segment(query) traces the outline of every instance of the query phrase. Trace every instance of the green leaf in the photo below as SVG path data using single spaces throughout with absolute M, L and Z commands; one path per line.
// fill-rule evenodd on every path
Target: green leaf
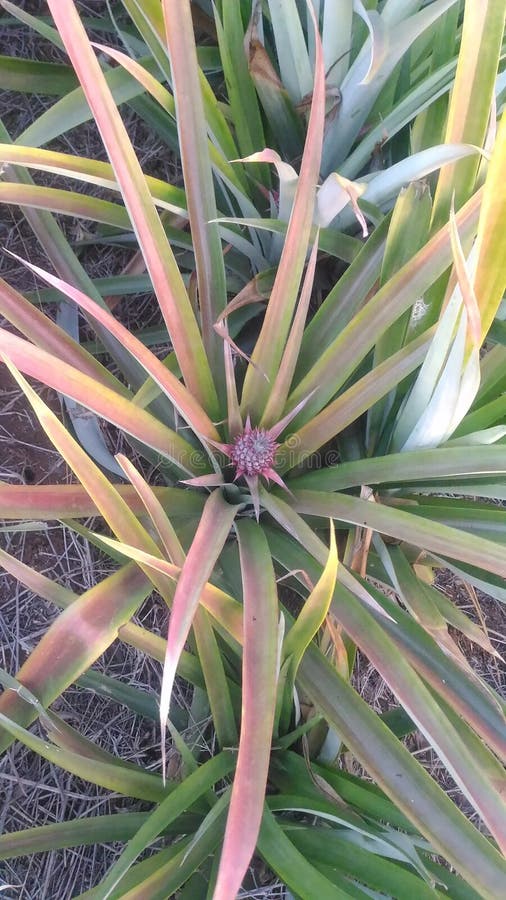
M 345 891 L 339 889 L 321 874 L 294 845 L 289 839 L 267 807 L 263 811 L 261 828 L 258 843 L 258 850 L 269 865 L 282 879 L 303 900 L 314 900 L 315 896 L 324 900 L 342 900 L 351 896 Z
M 115 900 L 126 896 L 131 900 L 165 900 L 170 897 L 203 865 L 205 861 L 215 850 L 220 840 L 225 812 L 220 809 L 221 815 L 216 817 L 213 807 L 195 835 L 193 842 L 191 837 L 184 837 L 168 848 L 157 853 L 130 869 L 123 878 L 121 886 L 109 895 Z M 100 886 L 81 895 L 79 900 L 99 900 L 103 897 Z
M 378 786 L 357 776 L 352 775 L 343 769 L 317 763 L 312 760 L 311 765 L 312 774 L 321 778 L 342 802 L 344 806 L 348 805 L 360 814 L 363 819 L 374 820 L 389 824 L 405 832 L 412 833 L 416 830 L 410 822 L 388 798 Z M 287 752 L 282 754 L 276 754 L 272 760 L 270 773 L 272 779 L 278 790 L 285 794 L 304 794 L 310 787 L 310 796 L 313 796 L 315 785 L 310 778 L 306 762 L 298 753 Z
M 341 678 L 314 648 L 309 648 L 301 665 L 300 680 L 312 699 L 375 780 L 432 844 L 480 894 L 491 899 L 500 894 L 506 871 L 506 866 L 499 853 L 467 820 L 429 775 L 405 749 L 347 682 Z
M 52 27 L 43 19 L 34 16 L 7 0 L 1 0 L 1 7 L 11 14 L 17 22 L 21 22 L 61 50 L 65 49 L 56 29 Z M 12 26 L 16 26 L 16 22 L 11 22 L 9 19 L 8 25 Z
M 106 188 L 117 193 L 121 193 L 112 165 L 107 162 L 69 154 L 14 144 L 2 143 L 0 147 L 0 158 L 3 162 L 49 172 Z M 187 217 L 185 194 L 183 190 L 151 176 L 146 176 L 146 182 L 157 205 L 181 216 Z M 26 189 L 28 185 L 18 185 L 22 198 L 23 190 L 29 195 Z M 80 194 L 79 199 L 91 201 L 95 198 L 87 198 Z M 51 197 L 51 189 L 43 188 L 48 191 Z M 38 191 L 39 196 L 43 197 L 42 191 Z
M 498 695 L 467 668 L 462 667 L 457 659 L 440 649 L 416 621 L 383 593 L 363 579 L 352 578 L 343 565 L 338 568 L 338 579 L 342 586 L 350 590 L 371 608 L 377 621 L 394 641 L 400 654 L 405 657 L 427 683 L 470 723 L 475 730 L 497 754 L 501 759 L 505 756 L 504 722 L 504 705 Z M 314 557 L 319 559 L 320 566 L 316 565 L 311 557 L 301 546 L 293 545 L 293 538 L 269 531 L 268 538 L 272 553 L 289 572 L 302 563 L 310 578 L 318 578 L 323 560 L 317 546 L 313 551 Z M 356 587 L 359 582 L 367 592 L 364 596 L 357 594 Z M 380 609 L 390 616 L 377 615 Z M 301 536 L 295 531 L 294 535 L 300 542 Z M 385 577 L 382 570 L 381 577 Z
M 77 81 L 75 74 L 71 68 L 62 64 L 44 62 L 1 55 L 0 60 L 0 77 L 2 81 L 2 89 L 40 95 L 53 95 L 60 96 L 69 92 L 76 87 Z
M 201 766 L 184 780 L 158 807 L 141 826 L 103 880 L 100 885 L 101 896 L 105 899 L 110 896 L 125 874 L 145 848 L 149 846 L 167 826 L 173 822 L 183 813 L 217 781 L 226 776 L 233 766 L 234 760 L 232 753 L 221 753 Z
M 293 159 L 301 156 L 303 144 L 303 131 L 301 119 L 286 89 L 281 82 L 265 47 L 259 38 L 258 32 L 253 23 L 253 28 L 249 28 L 248 57 L 248 67 L 262 106 L 271 130 L 276 136 L 284 159 Z M 247 151 L 241 151 L 245 155 L 261 147 L 255 146 Z M 244 82 L 241 82 L 240 95 L 242 100 Z M 225 7 L 225 12 L 234 7 L 227 3 Z
M 421 248 L 428 232 L 431 212 L 431 198 L 426 183 L 417 182 L 402 190 L 398 197 L 392 216 L 386 244 L 381 274 L 381 282 L 385 283 L 397 271 Z M 374 366 L 391 356 L 393 351 L 405 345 L 411 312 L 407 310 L 377 341 L 374 352 Z M 370 409 L 367 424 L 367 440 L 369 455 L 373 451 L 395 399 L 395 388 L 386 399 L 377 403 Z
M 282 416 L 290 389 L 297 361 L 312 293 L 317 259 L 319 234 L 317 233 L 309 259 L 301 290 L 298 304 L 271 392 L 261 420 L 261 427 L 268 428 L 276 424 Z
M 198 607 L 193 624 L 197 653 L 203 672 L 213 720 L 213 724 L 219 744 L 222 748 L 238 746 L 238 734 L 230 691 L 225 672 L 224 663 L 213 627 L 206 610 Z
M 506 561 L 503 550 L 500 544 L 439 523 L 425 521 L 404 510 L 391 508 L 385 506 L 342 494 L 326 495 L 317 491 L 303 491 L 295 492 L 293 505 L 296 510 L 306 515 L 314 515 L 348 522 L 359 526 L 373 529 L 401 540 L 406 540 L 425 549 L 444 554 L 480 566 L 487 571 L 506 576 Z
M 68 750 L 63 750 L 47 741 L 39 738 L 19 726 L 0 712 L 0 723 L 11 735 L 40 756 L 83 779 L 124 795 L 148 801 L 156 802 L 175 788 L 172 784 L 164 787 L 160 777 L 137 769 L 128 768 L 119 762 L 115 764 L 84 756 Z
M 241 18 L 241 12 L 239 4 L 224 3 L 221 18 L 216 14 L 215 19 L 220 57 L 223 70 L 232 119 L 237 133 L 237 142 L 241 156 L 247 156 L 265 147 L 262 121 L 255 91 L 248 69 L 246 53 L 244 47 L 245 36 Z M 263 173 L 259 166 L 253 172 L 257 176 Z
M 296 373 L 296 380 L 302 378 L 319 359 L 321 355 L 360 310 L 380 276 L 390 219 L 387 216 L 360 248 L 354 257 L 349 259 L 350 266 L 337 281 L 310 322 L 306 326 Z M 320 240 L 326 229 L 320 230 Z
M 154 696 L 146 691 L 134 687 L 117 678 L 106 675 L 91 668 L 75 680 L 75 684 L 84 688 L 124 706 L 137 714 L 154 721 L 158 721 L 158 705 Z
M 286 636 L 283 645 L 283 660 L 293 656 L 298 666 L 305 650 L 325 620 L 335 588 L 338 564 L 338 559 L 334 527 L 331 521 L 330 532 L 330 544 L 328 558 L 320 579 L 309 595 L 302 610 Z
M 324 175 L 337 168 L 347 155 L 369 114 L 377 97 L 401 59 L 415 41 L 440 18 L 456 0 L 437 0 L 414 15 L 410 15 L 410 10 L 404 6 L 399 21 L 389 20 L 386 9 L 381 16 L 386 23 L 386 39 L 389 45 L 389 51 L 372 81 L 364 82 L 371 60 L 370 39 L 365 42 L 349 69 L 341 85 L 341 102 L 337 116 L 329 124 L 325 138 L 322 170 Z
M 384 640 L 387 623 L 378 622 L 382 629 L 371 628 L 370 613 L 356 599 L 352 600 L 351 595 L 356 593 L 350 584 L 350 588 L 338 583 L 334 598 L 333 611 L 347 632 L 373 663 L 394 692 L 408 713 L 427 737 L 473 804 L 487 822 L 500 844 L 503 826 L 502 803 L 498 802 L 497 790 L 501 779 L 500 769 L 495 770 L 492 765 L 493 757 L 485 752 L 486 760 L 477 770 L 468 751 L 465 739 L 460 743 L 456 730 L 452 735 L 448 721 L 443 721 L 438 703 L 433 704 L 425 687 L 408 664 L 405 669 L 402 656 L 397 654 L 393 646 L 388 647 Z M 504 728 L 504 718 L 499 711 L 500 727 Z M 484 774 L 487 768 L 491 768 L 490 776 Z M 496 707 L 494 718 L 498 719 L 498 711 Z M 503 744 L 503 756 L 506 751 Z M 479 787 L 479 783 L 483 777 L 483 782 Z
M 479 148 L 465 144 L 441 144 L 413 154 L 378 173 L 374 172 L 364 176 L 360 198 L 364 212 L 374 223 L 374 215 L 369 217 L 369 210 L 376 211 L 388 210 L 401 189 L 411 182 L 424 179 L 433 172 L 457 160 L 470 156 L 479 156 Z M 353 224 L 353 214 L 350 208 L 346 207 L 336 218 L 335 223 L 337 227 L 343 230 L 349 229 Z
M 311 93 L 312 85 L 312 76 L 308 53 L 296 0 L 268 0 L 269 9 L 274 35 L 282 82 L 290 95 L 293 102 L 298 103 Z M 318 35 L 315 36 L 316 43 L 318 43 Z M 315 61 L 315 70 L 318 65 Z
M 445 142 L 466 142 L 480 147 L 484 146 L 494 94 L 498 63 L 500 59 L 504 27 L 505 5 L 504 0 L 486 0 L 479 4 L 465 3 L 459 58 L 449 107 Z M 468 199 L 475 185 L 479 162 L 476 156 L 444 168 L 439 177 L 434 203 L 433 226 L 438 227 L 446 220 L 452 201 L 457 209 Z
M 280 470 L 284 471 L 304 462 L 316 451 L 341 432 L 415 370 L 425 359 L 432 334 L 428 331 L 413 340 L 354 383 L 334 400 L 308 421 L 279 447 Z M 305 405 L 310 405 L 317 391 L 316 387 Z M 304 417 L 304 406 L 297 418 Z M 322 404 L 317 401 L 317 408 Z M 291 406 L 291 398 L 287 405 Z
M 297 487 L 326 491 L 339 491 L 351 487 L 364 485 L 415 485 L 419 482 L 433 482 L 436 490 L 439 479 L 457 479 L 461 482 L 463 476 L 474 475 L 476 482 L 488 475 L 506 475 L 506 459 L 503 448 L 490 446 L 477 448 L 451 447 L 411 451 L 383 456 L 354 460 L 296 476 L 290 480 L 290 487 Z
M 326 348 L 304 378 L 298 383 L 289 400 L 291 406 L 314 390 L 315 392 L 299 415 L 299 421 L 310 419 L 340 388 L 357 367 L 378 339 L 425 291 L 447 268 L 452 259 L 450 229 L 449 224 L 444 227 L 406 264 L 381 287 Z M 478 191 L 459 212 L 456 217 L 461 240 L 468 240 L 475 232 L 481 195 Z M 321 312 L 321 325 L 324 326 L 324 313 Z M 336 373 L 335 359 L 339 359 L 339 366 Z M 320 309 L 325 311 L 325 301 Z
M 125 210 L 122 206 L 111 202 L 64 190 L 42 186 L 2 182 L 0 186 L 0 203 L 17 204 L 22 208 L 26 206 L 37 208 L 90 220 L 115 227 L 125 229 L 129 229 L 129 218 Z
M 361 847 L 355 841 L 351 844 L 336 830 L 314 826 L 310 827 L 302 825 L 290 824 L 284 828 L 286 834 L 299 850 L 315 865 L 321 864 L 334 867 L 338 870 L 386 896 L 402 900 L 410 894 L 424 900 L 433 900 L 437 895 L 433 888 L 425 884 L 422 880 L 406 868 Z M 479 900 L 479 895 L 467 888 L 467 897 L 471 900 Z M 455 897 L 450 889 L 448 896 Z
M 309 595 L 299 615 L 283 640 L 278 693 L 278 697 L 281 702 L 281 732 L 285 733 L 289 725 L 293 703 L 293 696 L 297 671 L 304 653 L 307 647 L 325 621 L 335 589 L 338 566 L 338 558 L 333 523 L 330 525 L 330 544 L 327 562 L 317 583 Z
M 260 827 L 268 772 L 276 698 L 277 666 L 277 623 L 278 609 L 275 577 L 267 542 L 259 525 L 248 519 L 238 519 L 236 524 L 239 546 L 243 587 L 243 628 L 242 713 L 239 751 L 215 893 L 224 900 L 234 900 L 250 863 L 255 848 Z
M 107 843 L 113 841 L 124 842 L 133 837 L 148 818 L 149 813 L 124 813 L 92 816 L 14 832 L 6 832 L 0 836 L 0 859 L 12 859 L 20 856 L 77 846 L 88 846 L 99 843 Z M 180 817 L 163 831 L 178 835 L 183 830 L 187 833 L 197 826 L 199 817 L 190 813 Z

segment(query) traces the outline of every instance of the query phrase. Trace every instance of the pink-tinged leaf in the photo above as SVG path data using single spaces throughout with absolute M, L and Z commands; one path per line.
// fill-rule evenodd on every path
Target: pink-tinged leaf
M 212 135 L 212 140 L 207 136 L 206 141 L 209 155 L 214 171 L 243 196 L 245 192 L 244 184 L 245 180 L 228 159 L 236 155 L 236 148 L 224 116 L 216 105 L 214 95 L 203 74 L 199 72 L 204 98 L 208 132 Z M 92 42 L 92 46 L 111 57 L 123 67 L 160 105 L 172 118 L 176 119 L 176 107 L 173 95 L 142 65 L 134 59 L 114 48 Z M 150 176 L 146 176 L 146 181 L 157 204 L 183 215 L 186 222 L 188 218 L 186 198 L 183 189 L 168 184 Z M 160 16 L 156 26 L 158 48 L 164 56 L 168 56 L 164 43 L 165 39 L 163 19 L 160 9 Z M 168 69 L 168 60 L 160 59 L 161 67 Z M 251 204 L 244 204 L 251 209 Z M 87 160 L 87 166 L 92 162 Z M 0 146 L 0 160 L 2 151 Z M 96 166 L 101 165 L 93 161 Z
M 28 587 L 34 593 L 41 597 L 48 599 L 57 606 L 64 609 L 77 599 L 77 595 L 69 589 L 52 581 L 15 557 L 10 555 L 0 548 L 0 566 L 19 581 Z
M 143 503 L 157 531 L 169 559 L 178 566 L 182 566 L 185 555 L 173 526 L 162 505 L 153 490 L 138 471 L 130 460 L 122 454 L 117 454 L 116 459 L 126 476 L 132 484 Z
M 247 411 L 259 419 L 263 412 L 270 393 L 269 385 L 259 373 L 264 372 L 273 384 L 282 356 L 289 331 L 303 269 L 313 221 L 314 206 L 320 166 L 325 116 L 325 75 L 322 48 L 312 4 L 308 4 L 308 10 L 312 18 L 315 31 L 315 77 L 312 103 L 307 135 L 294 202 L 276 278 L 266 312 L 261 332 L 252 355 L 252 363 L 247 369 L 242 398 L 242 415 Z
M 220 746 L 234 746 L 237 742 L 237 733 L 229 689 L 220 652 L 212 625 L 204 609 L 197 608 L 193 622 L 199 660 L 202 668 L 214 723 Z M 143 501 L 160 538 L 162 544 L 170 560 L 181 567 L 185 564 L 185 553 L 170 520 L 150 487 L 128 459 L 119 453 L 116 458 L 127 477 L 131 480 Z
M 281 434 L 288 425 L 304 407 L 310 398 L 313 392 L 311 392 L 307 397 L 302 400 L 280 420 L 273 425 L 269 430 L 271 437 L 275 439 Z
M 100 509 L 81 484 L 58 485 L 17 485 L 0 483 L 0 517 L 9 520 L 46 520 L 77 519 L 101 515 Z M 167 487 L 153 487 L 155 494 L 171 511 L 173 515 L 192 518 L 200 514 L 202 507 L 202 498 L 195 492 L 185 492 L 180 489 Z M 144 514 L 144 505 L 131 485 L 116 484 L 115 489 L 133 515 L 140 515 Z
M 165 730 L 174 679 L 180 654 L 184 647 L 191 625 L 205 586 L 212 572 L 230 531 L 238 507 L 228 503 L 224 499 L 220 490 L 215 490 L 207 500 L 191 546 L 181 571 L 173 601 L 169 627 L 160 701 L 160 720 L 162 735 L 162 763 L 165 778 Z
M 23 685 L 35 694 L 44 706 L 48 706 L 73 682 L 94 663 L 118 636 L 118 628 L 127 623 L 150 591 L 151 587 L 147 578 L 133 562 L 107 578 L 74 600 L 48 629 L 19 671 L 16 676 Z M 0 697 L 0 712 L 23 726 L 30 724 L 37 716 L 37 709 L 24 701 L 19 694 L 12 691 L 5 691 Z
M 35 344 L 65 362 L 93 378 L 97 382 L 106 386 L 125 396 L 129 396 L 129 390 L 90 354 L 71 338 L 68 334 L 45 315 L 22 295 L 0 279 L 0 313 L 13 325 Z
M 450 213 L 450 236 L 455 270 L 467 315 L 467 327 L 469 342 L 475 348 L 480 348 L 482 330 L 480 310 L 474 290 L 472 275 L 468 271 L 468 265 L 462 247 L 454 213 L 453 204 Z
M 283 161 L 280 155 L 276 151 L 269 148 L 266 148 L 261 151 L 258 151 L 240 159 L 234 160 L 232 162 L 245 162 L 268 163 L 275 166 L 279 180 L 284 183 L 287 187 L 291 184 L 295 187 L 299 177 L 293 167 L 289 164 Z
M 291 492 L 279 474 L 272 468 L 268 468 L 265 473 L 266 481 L 272 481 L 284 490 L 290 495 Z
M 126 526 L 123 530 L 140 539 L 145 535 L 151 548 L 156 551 L 156 546 L 139 522 L 134 518 L 126 504 L 121 498 L 107 478 L 89 458 L 50 409 L 44 403 L 10 360 L 3 355 L 3 361 L 31 404 L 45 432 L 72 469 L 78 474 L 84 487 L 89 488 L 89 492 L 104 517 L 110 523 L 110 518 L 115 519 L 121 513 L 125 518 Z
M 48 272 L 22 259 L 14 254 L 10 254 L 50 285 L 58 289 L 96 319 L 114 335 L 133 355 L 160 387 L 167 394 L 182 416 L 198 434 L 218 440 L 218 435 L 212 422 L 192 394 L 135 336 L 112 316 L 110 312 L 104 309 L 80 290 Z
M 241 291 L 228 303 L 226 308 L 219 317 L 216 324 L 218 324 L 233 312 L 245 306 L 267 300 L 269 298 L 274 280 L 274 269 L 270 269 L 261 272 L 249 281 Z
M 270 551 L 261 528 L 250 520 L 240 519 L 236 524 L 239 543 L 243 588 L 243 619 L 244 625 L 242 718 L 238 758 L 218 875 L 214 894 L 215 900 L 235 900 L 255 849 L 261 822 L 268 771 L 276 700 L 277 668 L 278 603 L 275 578 Z
M 194 478 L 183 480 L 181 483 L 194 487 L 206 487 L 204 488 L 216 487 L 224 484 L 225 482 L 223 475 L 219 473 L 214 473 L 208 475 L 198 476 Z
M 79 600 L 79 595 L 64 587 L 57 584 L 12 556 L 0 550 L 0 565 L 8 572 L 34 593 L 61 609 L 65 609 Z M 122 641 L 163 664 L 165 655 L 166 641 L 148 630 L 129 621 L 118 628 L 118 637 Z M 214 607 L 216 616 L 222 625 L 240 644 L 242 640 L 242 620 L 241 609 L 238 603 L 235 613 L 216 603 Z M 195 674 L 195 665 L 184 652 L 181 659 L 181 675 L 191 682 Z M 230 597 L 231 605 L 235 602 Z M 121 571 L 131 565 L 127 564 Z M 149 579 L 145 578 L 148 586 Z
M 251 365 L 255 365 L 252 361 L 250 356 L 246 353 L 233 341 L 228 332 L 223 321 L 219 321 L 213 326 L 218 335 L 222 338 L 224 342 L 235 354 L 243 359 Z M 263 372 L 263 376 L 267 381 L 267 375 Z
M 82 449 L 54 414 L 43 402 L 12 363 L 4 356 L 4 361 L 29 401 L 49 439 L 75 473 L 96 504 L 101 514 L 118 537 L 134 545 L 139 545 L 146 551 L 156 556 L 159 552 L 157 545 L 140 522 L 132 513 L 113 485 Z M 165 576 L 148 569 L 147 575 L 168 604 L 172 599 L 173 593 L 173 582 Z
M 318 249 L 318 242 L 319 232 L 317 232 L 305 274 L 298 306 L 275 381 L 260 423 L 261 427 L 267 428 L 276 422 L 284 409 L 290 390 L 302 339 L 312 292 Z
M 238 643 L 242 643 L 242 626 L 240 612 L 240 605 L 229 595 L 209 582 L 203 586 L 199 600 L 206 609 L 216 620 Z M 131 544 L 125 541 L 119 541 L 103 535 L 95 534 L 96 540 L 106 546 L 137 562 L 143 569 L 163 575 L 172 582 L 177 582 L 181 573 L 181 567 Z
M 82 87 L 112 165 L 140 246 L 186 384 L 193 395 L 211 415 L 216 415 L 218 405 L 216 395 L 197 322 L 186 292 L 183 281 L 128 135 L 99 64 L 89 42 L 74 3 L 69 0 L 64 5 L 58 0 L 47 0 L 50 11 Z
M 190 3 L 189 0 L 162 0 L 162 5 L 176 107 L 180 151 L 196 268 L 201 325 L 204 344 L 218 386 L 224 386 L 224 374 L 221 344 L 212 325 L 226 305 L 226 286 L 223 254 L 218 224 L 214 221 L 217 216 L 211 162 L 208 150 L 206 114 L 202 94 Z
M 320 188 L 317 197 L 317 221 L 323 227 L 327 227 L 349 202 L 352 207 L 357 220 L 361 227 L 363 239 L 368 236 L 368 230 L 365 218 L 357 202 L 367 189 L 367 183 L 360 183 L 352 181 L 336 173 L 331 173 Z
M 0 328 L 0 352 L 5 353 L 19 369 L 27 375 L 35 378 L 74 400 L 101 417 L 109 421 L 173 461 L 186 472 L 199 471 L 203 465 L 209 467 L 203 455 L 198 454 L 179 434 L 166 426 L 146 410 L 139 407 L 122 395 L 43 350 L 5 330 Z
M 225 339 L 223 347 L 225 366 L 225 377 L 227 396 L 228 437 L 231 441 L 242 429 L 242 422 L 236 384 L 234 363 L 231 344 Z M 228 326 L 226 320 L 221 325 L 222 333 L 228 338 Z M 215 325 L 219 329 L 220 325 Z

